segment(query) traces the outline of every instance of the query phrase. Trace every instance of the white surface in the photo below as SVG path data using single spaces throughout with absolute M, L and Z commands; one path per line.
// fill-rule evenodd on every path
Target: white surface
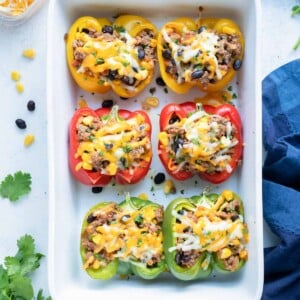
M 0 162 L 0 178 L 3 179 L 7 174 L 20 170 L 30 172 L 33 178 L 32 191 L 28 196 L 24 197 L 17 203 L 11 203 L 6 199 L 0 199 L 0 260 L 2 264 L 4 256 L 16 253 L 16 240 L 25 233 L 31 234 L 35 238 L 37 250 L 47 255 L 48 241 L 48 198 L 47 165 L 47 143 L 46 130 L 47 126 L 46 113 L 46 37 L 47 3 L 39 12 L 23 25 L 15 28 L 6 28 L 0 27 L 0 99 L 1 103 L 0 118 L 1 149 Z M 262 0 L 262 64 L 262 76 L 267 75 L 270 71 L 291 60 L 300 57 L 300 50 L 293 52 L 292 47 L 298 38 L 299 32 L 300 16 L 290 18 L 290 8 L 300 2 L 295 0 Z M 39 269 L 34 273 L 33 280 L 35 291 L 42 287 L 47 295 L 48 292 L 47 273 L 47 258 L 44 258 Z M 15 84 L 10 78 L 10 72 L 15 69 L 19 70 L 22 74 L 26 92 L 20 95 L 15 91 Z M 31 62 L 21 56 L 23 49 L 33 46 L 37 52 L 36 58 Z M 33 133 L 36 137 L 35 143 L 27 149 L 23 148 L 23 138 L 26 133 Z M 15 127 L 14 120 L 19 117 L 24 118 L 27 122 L 28 127 L 26 131 L 22 131 Z M 37 107 L 35 112 L 28 112 L 25 105 L 29 99 L 35 99 Z M 266 246 L 272 245 L 274 241 L 266 226 L 264 240 Z
M 263 257 L 261 189 L 261 120 L 260 81 L 256 79 L 260 68 L 256 63 L 258 43 L 256 39 L 259 32 L 256 28 L 257 11 L 254 2 L 236 1 L 232 4 L 227 0 L 203 0 L 204 17 L 214 16 L 232 18 L 238 23 L 245 37 L 246 43 L 245 56 L 242 69 L 238 72 L 237 77 L 231 84 L 240 98 L 236 101 L 243 123 L 243 134 L 245 143 L 243 164 L 226 182 L 213 187 L 213 191 L 219 192 L 226 188 L 234 190 L 244 200 L 245 216 L 251 237 L 248 246 L 250 259 L 241 272 L 225 276 L 218 274 L 213 275 L 203 283 L 180 283 L 169 274 L 150 283 L 133 277 L 128 281 L 116 279 L 106 282 L 93 281 L 82 271 L 80 257 L 78 252 L 81 223 L 86 211 L 100 201 L 114 200 L 119 201 L 123 200 L 125 191 L 134 196 L 146 191 L 150 198 L 166 207 L 168 202 L 179 195 L 183 188 L 185 197 L 199 194 L 208 184 L 197 177 L 181 183 L 176 182 L 177 195 L 165 196 L 161 186 L 154 187 L 154 192 L 150 192 L 153 181 L 149 176 L 163 170 L 157 154 L 158 116 L 163 106 L 172 100 L 180 103 L 202 95 L 197 88 L 184 95 L 177 95 L 169 91 L 166 95 L 158 86 L 155 94 L 160 100 L 160 107 L 149 112 L 153 127 L 152 141 L 153 159 L 150 172 L 143 181 L 131 186 L 107 186 L 100 195 L 93 195 L 90 188 L 82 185 L 73 178 L 68 169 L 68 147 L 67 142 L 69 122 L 74 113 L 80 95 L 84 95 L 90 106 L 95 108 L 100 106 L 102 99 L 114 99 L 119 106 L 131 110 L 140 109 L 142 100 L 149 96 L 149 87 L 155 85 L 155 77 L 150 85 L 137 97 L 124 101 L 112 93 L 104 95 L 92 95 L 81 90 L 70 77 L 65 58 L 65 44 L 62 38 L 76 18 L 84 14 L 96 16 L 97 12 L 111 19 L 114 14 L 124 10 L 117 1 L 103 1 L 97 6 L 97 0 L 86 1 L 83 8 L 80 0 L 75 1 L 68 0 L 64 1 L 53 1 L 50 5 L 49 25 L 48 87 L 49 161 L 50 177 L 49 186 L 50 216 L 51 220 L 49 246 L 49 287 L 56 300 L 70 299 L 72 294 L 76 294 L 76 299 L 97 299 L 101 296 L 107 299 L 114 299 L 122 292 L 132 299 L 136 299 L 141 296 L 133 291 L 140 290 L 146 299 L 153 299 L 159 294 L 175 299 L 180 299 L 184 296 L 193 299 L 200 297 L 217 299 L 221 293 L 224 299 L 232 299 L 233 290 L 238 299 L 259 299 L 262 290 L 263 270 Z M 195 8 L 198 4 L 198 0 L 191 0 L 183 6 L 181 1 L 169 1 L 152 0 L 151 5 L 142 4 L 138 0 L 130 2 L 126 9 L 127 13 L 141 15 L 147 17 L 159 28 L 165 23 L 183 15 L 196 18 Z M 182 294 L 178 292 L 177 283 L 181 286 Z M 240 82 L 236 87 L 235 81 Z M 218 7 L 223 7 L 222 12 Z M 199 184 L 194 184 L 196 179 Z M 247 112 L 251 111 L 251 117 Z

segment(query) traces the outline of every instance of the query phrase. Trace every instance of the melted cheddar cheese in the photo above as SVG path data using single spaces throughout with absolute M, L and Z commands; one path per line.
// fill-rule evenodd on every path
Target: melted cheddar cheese
M 101 119 L 90 116 L 82 116 L 77 123 L 78 137 L 80 141 L 75 157 L 80 158 L 80 162 L 76 165 L 76 170 L 82 168 L 86 170 L 96 170 L 106 175 L 114 176 L 118 171 L 127 169 L 131 172 L 140 165 L 141 162 L 150 162 L 152 155 L 151 144 L 149 134 L 150 126 L 146 123 L 144 118 L 141 114 L 137 114 L 133 117 L 127 120 L 119 118 L 117 114 L 118 109 L 115 105 L 109 115 Z
M 25 12 L 28 8 L 34 1 L 35 0 L 3 0 L 1 1 L 0 2 L 0 11 L 2 11 L 10 15 L 15 16 L 19 15 Z
M 238 140 L 232 136 L 235 129 L 232 123 L 227 119 L 217 115 L 207 114 L 204 110 L 200 110 L 185 118 L 168 126 L 164 131 L 159 133 L 159 139 L 162 144 L 170 154 L 172 158 L 171 162 L 173 166 L 173 173 L 186 168 L 190 171 L 212 173 L 226 170 L 230 174 L 232 170 L 231 165 L 231 150 L 238 144 Z

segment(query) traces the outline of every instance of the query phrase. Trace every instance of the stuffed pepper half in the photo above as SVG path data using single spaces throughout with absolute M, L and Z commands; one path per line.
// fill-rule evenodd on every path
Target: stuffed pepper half
M 138 111 L 130 112 L 126 110 L 119 110 L 117 105 L 110 108 L 102 108 L 95 110 L 88 108 L 81 108 L 76 111 L 71 121 L 69 132 L 69 163 L 71 171 L 77 180 L 84 184 L 92 186 L 105 186 L 114 178 L 115 182 L 119 184 L 132 184 L 136 183 L 144 178 L 148 171 L 152 160 L 151 137 L 151 123 L 147 114 L 142 111 Z
M 162 231 L 163 213 L 163 208 L 159 205 L 148 200 L 143 200 L 138 198 L 127 196 L 125 201 L 119 204 L 112 202 L 101 203 L 91 208 L 84 217 L 81 234 L 81 240 L 80 251 L 84 269 L 92 278 L 99 279 L 109 279 L 116 274 L 129 274 L 133 273 L 145 279 L 151 279 L 156 277 L 167 268 L 164 261 Z
M 190 199 L 180 198 L 173 200 L 168 206 L 166 210 L 163 228 L 164 238 L 164 249 L 167 263 L 170 270 L 175 277 L 182 280 L 190 280 L 207 277 L 211 272 L 213 268 L 222 272 L 234 272 L 239 270 L 248 259 L 248 253 L 245 246 L 248 242 L 248 233 L 247 226 L 244 221 L 243 204 L 239 197 L 231 191 L 226 190 L 220 195 L 216 194 L 197 196 Z
M 208 105 L 196 104 L 192 102 L 187 102 L 180 104 L 170 103 L 164 107 L 160 115 L 159 152 L 159 156 L 168 173 L 177 180 L 185 180 L 197 174 L 203 179 L 215 184 L 223 182 L 229 178 L 241 160 L 243 147 L 242 134 L 242 126 L 239 114 L 235 107 L 229 104 L 223 104 L 215 107 Z
M 226 19 L 200 19 L 197 23 L 188 18 L 180 18 L 166 24 L 162 27 L 158 37 L 158 44 L 157 48 L 161 74 L 163 79 L 170 89 L 177 93 L 186 93 L 192 86 L 197 86 L 204 91 L 215 91 L 223 89 L 233 78 L 236 71 L 240 69 L 242 63 L 244 48 L 244 41 L 243 36 L 238 27 L 233 21 Z
M 77 19 L 71 27 L 67 37 L 67 58 L 70 71 L 74 79 L 83 90 L 90 92 L 105 93 L 111 88 L 121 97 L 133 97 L 143 90 L 150 82 L 153 76 L 154 68 L 156 59 L 157 31 L 156 27 L 148 20 L 139 16 L 129 15 L 124 15 L 119 17 L 112 23 L 108 20 L 102 18 L 98 19 L 88 16 Z

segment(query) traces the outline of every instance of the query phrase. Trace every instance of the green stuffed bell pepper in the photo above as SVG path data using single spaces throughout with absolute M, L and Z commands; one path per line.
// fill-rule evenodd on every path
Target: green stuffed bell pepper
M 163 228 L 164 238 L 164 248 L 166 260 L 169 268 L 173 275 L 179 279 L 184 280 L 190 280 L 207 277 L 211 272 L 213 268 L 219 271 L 226 272 L 231 272 L 238 271 L 244 264 L 247 260 L 248 253 L 245 247 L 248 241 L 248 235 L 247 226 L 244 222 L 243 209 L 242 202 L 238 196 L 231 191 L 225 190 L 220 195 L 214 194 L 197 196 L 190 198 L 181 198 L 173 200 L 168 206 L 165 213 Z
M 197 232 L 192 227 L 194 212 L 196 208 L 196 199 L 178 198 L 169 203 L 166 209 L 163 226 L 164 242 L 164 248 L 167 265 L 172 274 L 177 278 L 181 280 L 191 280 L 201 278 L 206 278 L 212 272 L 211 258 L 210 254 L 202 250 Z M 210 206 L 211 201 L 210 197 L 206 197 L 201 200 L 206 201 L 208 206 Z
M 166 269 L 164 258 L 162 240 L 162 232 L 163 210 L 160 205 L 150 201 L 128 196 L 125 201 L 119 204 L 113 203 L 104 203 L 94 206 L 86 215 L 83 222 L 81 237 L 81 254 L 83 267 L 92 278 L 99 279 L 108 279 L 117 274 L 127 275 L 133 273 L 145 279 L 153 279 Z

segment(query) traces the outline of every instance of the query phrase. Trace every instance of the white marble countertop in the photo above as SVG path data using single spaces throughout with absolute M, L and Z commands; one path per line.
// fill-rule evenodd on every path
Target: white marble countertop
M 15 255 L 17 249 L 16 240 L 25 234 L 31 234 L 36 242 L 36 249 L 47 256 L 41 261 L 41 267 L 32 275 L 35 292 L 42 288 L 48 296 L 47 275 L 48 210 L 47 183 L 47 139 L 46 132 L 47 128 L 46 109 L 46 57 L 47 53 L 46 32 L 48 2 L 31 19 L 22 25 L 14 28 L 6 28 L 0 27 L 0 99 L 1 104 L 0 115 L 1 148 L 0 163 L 0 180 L 4 179 L 6 175 L 20 170 L 30 173 L 32 177 L 32 190 L 29 195 L 22 197 L 17 203 L 12 203 L 5 199 L 0 199 L 0 265 L 6 255 Z M 262 68 L 261 73 L 263 78 L 271 71 L 283 64 L 300 57 L 300 49 L 293 51 L 293 46 L 300 35 L 300 16 L 290 18 L 291 7 L 300 4 L 300 0 L 262 0 Z M 18 70 L 22 76 L 21 81 L 26 89 L 20 95 L 15 88 L 15 82 L 11 80 L 10 75 L 12 70 Z M 264 243 L 265 247 L 273 245 L 276 240 L 265 224 L 264 229 Z M 34 48 L 37 52 L 35 59 L 31 60 L 22 57 L 22 51 L 27 48 Z M 35 134 L 36 141 L 26 149 L 23 144 L 25 134 Z M 27 130 L 21 130 L 16 127 L 15 121 L 18 117 L 27 121 Z M 26 105 L 30 99 L 35 101 L 37 109 L 33 112 L 28 112 Z

